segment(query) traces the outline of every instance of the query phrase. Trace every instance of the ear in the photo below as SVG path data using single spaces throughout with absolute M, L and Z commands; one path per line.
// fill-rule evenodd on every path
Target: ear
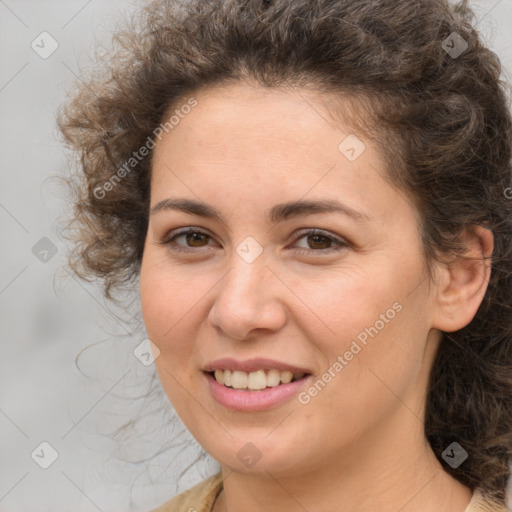
M 470 226 L 465 229 L 458 239 L 466 248 L 465 254 L 458 256 L 452 261 L 448 263 L 439 263 L 437 270 L 437 279 L 435 285 L 435 307 L 432 327 L 445 332 L 452 332 L 461 329 L 469 324 L 476 314 L 485 294 L 490 279 L 491 269 L 491 258 L 494 245 L 492 231 L 481 226 Z

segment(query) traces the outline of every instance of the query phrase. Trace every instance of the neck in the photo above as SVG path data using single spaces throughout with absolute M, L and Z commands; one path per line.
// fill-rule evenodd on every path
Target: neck
M 381 512 L 464 512 L 472 496 L 471 490 L 445 472 L 424 437 L 422 424 L 406 407 L 401 407 L 398 416 L 393 423 L 374 430 L 379 432 L 378 437 L 366 434 L 338 454 L 333 454 L 329 461 L 316 462 L 309 470 L 284 471 L 276 472 L 262 466 L 257 473 L 245 473 L 223 466 L 224 487 L 215 504 L 214 512 L 306 511 L 319 510 L 326 512 L 373 512 L 377 510 Z

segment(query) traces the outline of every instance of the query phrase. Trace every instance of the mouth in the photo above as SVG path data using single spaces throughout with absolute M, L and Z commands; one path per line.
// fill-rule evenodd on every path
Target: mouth
M 206 373 L 210 375 L 219 385 L 232 389 L 242 391 L 255 392 L 262 391 L 269 388 L 274 388 L 301 380 L 310 376 L 311 374 L 304 372 L 293 372 L 289 370 L 281 370 L 272 368 L 270 369 L 262 369 L 248 372 L 240 370 L 218 369 Z
M 252 369 L 251 371 L 224 369 L 218 367 L 214 370 L 210 369 L 203 371 L 212 397 L 221 405 L 231 410 L 243 412 L 258 412 L 273 409 L 283 405 L 291 400 L 305 387 L 312 376 L 310 373 L 273 368 Z

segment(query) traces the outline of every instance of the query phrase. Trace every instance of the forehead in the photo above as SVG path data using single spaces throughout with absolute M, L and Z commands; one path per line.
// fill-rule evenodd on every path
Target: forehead
M 197 144 L 212 147 L 220 144 L 234 156 L 233 151 L 237 148 L 241 149 L 245 146 L 264 142 L 266 147 L 261 148 L 260 157 L 280 146 L 295 146 L 296 151 L 305 141 L 314 139 L 317 134 L 332 129 L 320 107 L 314 104 L 310 93 L 287 89 L 272 89 L 254 86 L 241 82 L 220 88 L 204 89 L 195 94 L 197 104 L 191 112 L 187 114 L 173 130 L 175 136 L 171 137 L 177 144 L 185 138 L 193 137 Z M 272 139 L 279 140 L 279 144 L 272 144 Z M 241 144 L 245 138 L 247 144 Z
M 276 171 L 278 166 L 296 173 L 306 166 L 320 172 L 328 170 L 343 156 L 339 146 L 349 134 L 355 145 L 358 154 L 369 147 L 378 168 L 383 168 L 378 149 L 369 141 L 359 141 L 349 128 L 334 122 L 327 107 L 325 94 L 292 88 L 266 88 L 242 82 L 203 89 L 192 95 L 197 106 L 180 116 L 180 121 L 157 142 L 154 154 L 154 167 L 158 167 L 163 162 L 185 163 L 204 162 L 211 166 L 218 166 L 224 163 L 242 163 L 240 170 L 246 172 L 248 167 L 255 165 L 260 172 L 265 172 L 269 167 Z M 163 123 L 168 118 L 178 119 L 174 113 L 188 102 L 185 96 L 173 106 L 164 118 Z M 353 108 L 348 102 L 344 107 L 347 112 Z
M 319 93 L 295 89 L 272 89 L 241 83 L 201 90 L 192 95 L 197 103 L 157 144 L 154 151 L 152 177 L 152 205 L 178 192 L 188 197 L 211 197 L 219 205 L 237 202 L 246 206 L 258 202 L 263 206 L 268 200 L 273 204 L 280 202 L 276 196 L 286 195 L 286 199 L 298 199 L 307 195 L 309 199 L 343 198 L 350 206 L 364 206 L 368 199 L 392 201 L 398 192 L 387 183 L 384 160 L 377 146 L 369 140 L 352 133 L 350 128 L 335 124 L 328 111 L 325 99 Z M 171 110 L 171 114 L 181 107 L 178 101 Z

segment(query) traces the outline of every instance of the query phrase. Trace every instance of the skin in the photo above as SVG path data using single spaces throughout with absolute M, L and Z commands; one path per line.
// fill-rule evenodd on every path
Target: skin
M 462 234 L 472 260 L 460 259 L 448 264 L 435 263 L 433 276 L 428 276 L 421 246 L 418 212 L 403 192 L 392 187 L 385 178 L 385 166 L 379 148 L 359 134 L 367 149 L 352 163 L 337 148 L 351 130 L 333 123 L 318 92 L 266 89 L 242 82 L 196 92 L 197 105 L 154 149 L 150 207 L 169 197 L 204 201 L 220 213 L 224 222 L 167 208 L 150 216 L 140 276 L 142 308 L 148 335 L 161 352 L 155 363 L 162 385 L 180 417 L 197 440 L 221 465 L 225 485 L 215 504 L 214 511 L 375 511 L 463 511 L 471 499 L 471 491 L 444 472 L 424 437 L 424 409 L 428 378 L 442 330 L 450 332 L 467 325 L 476 313 L 489 279 L 489 262 L 481 258 L 492 254 L 492 233 L 480 227 Z M 311 369 L 313 383 L 349 349 L 353 340 L 398 301 L 403 309 L 305 406 L 295 398 L 264 412 L 229 411 L 213 399 L 202 373 L 205 364 L 223 356 L 242 360 L 262 356 Z M 266 215 L 275 204 L 301 199 L 335 199 L 370 217 L 359 221 L 339 212 L 315 213 L 271 224 Z M 236 248 L 248 235 L 257 240 L 264 252 L 250 264 L 236 253 Z M 250 468 L 237 457 L 238 451 L 249 441 L 255 445 L 262 457 Z M 177 228 L 195 225 L 210 236 L 187 240 L 186 235 L 166 244 Z M 303 228 L 316 228 L 349 244 L 340 248 L 331 240 L 296 233 Z

